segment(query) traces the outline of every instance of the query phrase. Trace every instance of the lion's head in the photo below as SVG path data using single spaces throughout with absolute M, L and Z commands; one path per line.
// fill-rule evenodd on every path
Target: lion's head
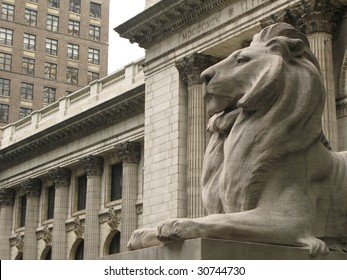
M 204 71 L 201 76 L 205 82 L 205 97 L 208 114 L 212 116 L 209 126 L 212 131 L 222 130 L 229 134 L 224 150 L 224 165 L 235 163 L 239 166 L 249 166 L 249 176 L 244 181 L 243 191 L 248 192 L 250 199 L 246 203 L 245 208 L 252 208 L 256 202 L 252 199 L 259 183 L 266 179 L 266 174 L 276 161 L 287 154 L 306 149 L 315 141 L 319 141 L 322 136 L 321 118 L 324 106 L 325 93 L 317 60 L 310 50 L 307 38 L 292 26 L 284 23 L 278 23 L 263 29 L 259 34 L 255 35 L 250 46 L 236 51 L 227 58 Z

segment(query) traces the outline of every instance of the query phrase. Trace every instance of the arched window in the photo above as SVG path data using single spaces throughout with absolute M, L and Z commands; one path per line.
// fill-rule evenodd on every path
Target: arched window
M 75 260 L 83 260 L 84 254 L 84 240 L 82 240 L 79 244 L 76 249 L 75 256 Z
M 109 256 L 111 254 L 116 254 L 120 252 L 120 232 L 117 232 L 112 239 L 110 243 L 108 252 Z

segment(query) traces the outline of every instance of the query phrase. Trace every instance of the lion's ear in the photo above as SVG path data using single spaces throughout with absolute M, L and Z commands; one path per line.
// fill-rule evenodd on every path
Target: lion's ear
M 287 37 L 282 36 L 278 36 L 270 40 L 266 43 L 266 47 L 268 47 L 271 51 L 275 52 L 279 52 L 285 60 L 289 60 L 296 57 L 300 57 L 304 54 L 305 48 L 305 46 L 302 40 L 298 39 L 291 39 Z

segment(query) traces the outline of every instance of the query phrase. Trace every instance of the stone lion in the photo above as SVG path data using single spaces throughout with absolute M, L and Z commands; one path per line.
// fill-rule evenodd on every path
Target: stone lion
M 317 60 L 310 50 L 307 38 L 293 27 L 284 23 L 278 23 L 264 29 L 254 37 L 250 46 L 236 51 L 227 58 L 204 71 L 201 76 L 205 82 L 205 97 L 207 111 L 211 117 L 208 126 L 212 135 L 205 154 L 202 176 L 202 195 L 203 203 L 208 215 L 202 218 L 190 219 L 179 218 L 166 220 L 160 223 L 157 229 L 139 229 L 134 232 L 128 244 L 129 249 L 135 249 L 181 240 L 200 238 L 213 238 L 308 247 L 311 255 L 325 253 L 330 249 L 345 250 L 344 242 L 347 236 L 347 152 L 336 153 L 331 150 L 323 134 L 321 119 L 325 101 L 325 92 Z

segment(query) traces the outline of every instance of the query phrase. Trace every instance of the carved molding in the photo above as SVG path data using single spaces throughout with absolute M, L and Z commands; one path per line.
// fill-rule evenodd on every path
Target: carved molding
M 192 54 L 187 56 L 177 61 L 175 65 L 179 72 L 183 80 L 187 86 L 194 84 L 202 84 L 203 82 L 200 77 L 201 74 L 204 70 L 220 61 L 220 59 L 214 57 L 209 55 L 205 55 L 197 53 Z
M 22 182 L 21 184 L 24 189 L 27 196 L 30 197 L 39 197 L 41 193 L 41 189 L 42 183 L 40 179 L 34 178 L 32 179 L 28 179 Z
M 109 226 L 110 226 L 111 230 L 119 230 L 119 226 L 121 221 L 121 216 L 119 216 L 113 208 L 109 208 L 107 219 L 106 221 Z
M 336 105 L 336 112 L 337 118 L 339 118 L 347 116 L 347 96 L 342 96 L 337 100 Z
M 83 235 L 85 230 L 85 226 L 84 225 L 83 226 L 81 221 L 78 216 L 74 220 L 73 230 L 75 234 L 77 239 L 82 238 L 83 238 Z
M 59 168 L 55 168 L 49 171 L 49 174 L 51 178 L 55 185 L 55 188 L 66 187 L 67 187 L 70 185 L 71 177 L 71 171 L 67 168 L 57 167 Z
M 127 141 L 128 142 L 118 144 L 115 146 L 115 150 L 118 155 L 120 159 L 123 163 L 131 163 L 138 164 L 140 160 L 141 152 L 141 144 L 137 142 L 133 142 Z
M 99 156 L 91 155 L 89 155 L 85 157 L 80 159 L 80 163 L 82 166 L 83 170 L 87 175 L 88 176 L 101 176 L 103 171 L 103 157 Z
M 347 94 L 346 89 L 347 83 L 346 85 L 347 71 L 347 51 L 344 56 L 343 62 L 341 68 L 340 77 L 339 92 L 339 96 L 343 97 L 344 96 Z
M 23 251 L 24 243 L 23 238 L 20 233 L 18 233 L 15 238 L 14 244 L 18 251 L 18 253 L 22 253 Z
M 46 244 L 46 246 L 50 246 L 52 245 L 53 233 L 52 233 L 47 225 L 45 225 L 45 227 L 43 229 L 43 239 Z
M 12 189 L 1 189 L 0 192 L 0 207 L 7 206 L 12 206 L 14 205 L 15 195 L 15 191 Z

